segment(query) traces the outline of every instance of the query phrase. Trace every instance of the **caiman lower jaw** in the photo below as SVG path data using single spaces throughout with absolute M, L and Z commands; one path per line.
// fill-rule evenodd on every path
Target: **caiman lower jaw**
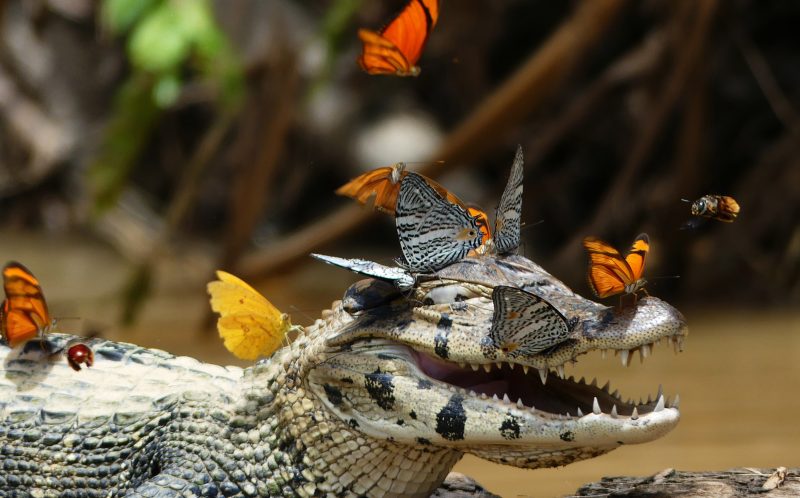
M 666 409 L 673 411 L 676 419 L 678 415 L 679 396 L 670 402 L 663 394 L 660 385 L 654 398 L 649 396 L 645 403 L 634 403 L 630 400 L 624 401 L 616 390 L 611 393 L 609 381 L 599 388 L 595 379 L 588 384 L 583 377 L 577 381 L 573 377 L 561 378 L 551 372 L 534 369 L 525 369 L 521 366 L 507 363 L 483 364 L 479 366 L 463 366 L 436 358 L 423 352 L 413 350 L 413 356 L 420 371 L 431 379 L 467 397 L 487 403 L 496 408 L 513 408 L 526 411 L 544 418 L 562 419 L 571 417 L 606 416 L 612 419 L 626 419 L 634 421 L 645 415 L 659 413 Z

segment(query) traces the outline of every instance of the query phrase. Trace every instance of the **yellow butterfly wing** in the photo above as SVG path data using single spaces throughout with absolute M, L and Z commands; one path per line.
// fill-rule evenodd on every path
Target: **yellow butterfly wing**
M 219 280 L 209 282 L 207 287 L 212 310 L 220 314 L 217 324 L 217 328 L 226 348 L 238 358 L 245 360 L 253 360 L 271 355 L 279 346 L 291 327 L 289 316 L 281 312 L 261 294 L 245 282 L 231 274 L 223 271 L 216 271 Z

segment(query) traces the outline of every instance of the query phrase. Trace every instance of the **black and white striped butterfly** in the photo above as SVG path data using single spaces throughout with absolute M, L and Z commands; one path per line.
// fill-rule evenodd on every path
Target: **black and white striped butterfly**
M 492 299 L 494 306 L 492 324 L 489 334 L 494 346 L 511 358 L 535 354 L 548 349 L 568 339 L 571 333 L 572 326 L 560 312 L 544 299 L 515 287 L 498 286 L 493 289 Z
M 396 207 L 395 214 L 396 227 L 402 251 L 407 267 L 413 272 L 432 272 L 443 268 L 464 258 L 470 250 L 477 248 L 481 244 L 482 234 L 475 218 L 469 215 L 465 209 L 444 199 L 419 175 L 410 172 L 402 179 Z
M 514 251 L 520 244 L 520 233 L 523 186 L 523 157 L 522 148 L 518 145 L 507 184 L 502 195 L 501 200 L 496 212 L 495 226 L 493 236 L 493 242 L 496 253 L 503 254 Z
M 347 269 L 360 274 L 393 283 L 399 290 L 409 290 L 415 285 L 415 278 L 406 269 L 397 267 L 388 267 L 372 261 L 360 259 L 348 259 L 312 253 L 311 257 L 325 262 L 332 265 Z

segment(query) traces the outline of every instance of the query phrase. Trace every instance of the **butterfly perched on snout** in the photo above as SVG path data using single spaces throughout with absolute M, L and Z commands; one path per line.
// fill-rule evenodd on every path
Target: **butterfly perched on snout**
M 508 181 L 501 197 L 500 203 L 496 211 L 495 226 L 492 236 L 492 245 L 495 253 L 504 254 L 512 252 L 519 246 L 521 237 L 521 220 L 523 185 L 523 156 L 522 147 L 518 145 Z
M 402 179 L 395 211 L 395 221 L 402 252 L 407 266 L 413 272 L 419 273 L 436 271 L 462 259 L 472 250 L 477 248 L 483 239 L 483 234 L 476 218 L 472 216 L 462 207 L 447 200 L 428 184 L 422 176 L 410 172 Z
M 374 196 L 373 205 L 376 210 L 389 214 L 395 214 L 401 180 L 409 173 L 406 169 L 406 164 L 401 161 L 390 166 L 377 168 L 358 176 L 336 190 L 336 194 L 349 197 L 364 205 Z M 432 179 L 417 173 L 425 182 L 441 196 L 451 203 L 459 205 L 477 220 L 482 233 L 482 243 L 490 237 L 488 226 L 488 217 L 485 212 L 477 208 L 468 206 L 454 194 Z
M 588 252 L 590 260 L 587 278 L 589 285 L 596 296 L 603 298 L 623 293 L 635 295 L 640 290 L 644 291 L 646 281 L 643 277 L 646 256 L 650 247 L 648 234 L 641 233 L 634 241 L 628 254 L 623 258 L 619 251 L 606 242 L 594 237 L 586 237 L 582 242 Z
M 358 35 L 363 45 L 362 54 L 358 59 L 358 63 L 365 72 L 375 75 L 418 76 L 421 69 L 416 65 L 429 36 L 438 19 L 439 11 L 439 0 L 411 0 L 397 16 L 384 28 L 377 32 L 366 29 L 359 29 Z
M 510 358 L 533 355 L 554 347 L 570 337 L 572 326 L 562 314 L 543 298 L 515 287 L 497 286 L 492 291 L 493 311 L 492 325 L 489 334 L 494 346 Z
M 3 269 L 3 281 L 6 298 L 3 302 L 0 311 L 0 333 L 10 346 L 14 347 L 36 337 L 43 339 L 46 332 L 55 326 L 55 322 L 51 317 L 41 288 L 38 279 L 24 266 L 17 262 L 9 262 Z
M 254 360 L 260 357 L 267 357 L 274 353 L 293 328 L 288 314 L 282 313 L 264 296 L 244 281 L 229 273 L 217 270 L 216 274 L 219 279 L 208 283 L 207 290 L 210 296 L 210 304 L 213 311 L 220 314 L 217 324 L 217 328 L 227 350 L 240 359 Z

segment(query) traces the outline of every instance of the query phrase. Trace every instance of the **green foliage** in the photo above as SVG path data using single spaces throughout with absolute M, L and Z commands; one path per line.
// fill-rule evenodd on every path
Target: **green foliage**
M 176 103 L 186 82 L 200 80 L 216 91 L 216 105 L 229 110 L 238 106 L 243 95 L 243 74 L 240 62 L 222 31 L 217 26 L 209 0 L 104 0 L 102 18 L 110 32 L 119 36 L 127 36 L 126 50 L 131 66 L 130 78 L 121 87 L 114 103 L 114 110 L 100 152 L 89 169 L 90 180 L 95 192 L 95 214 L 112 206 L 125 186 L 130 173 L 159 120 L 161 112 Z

